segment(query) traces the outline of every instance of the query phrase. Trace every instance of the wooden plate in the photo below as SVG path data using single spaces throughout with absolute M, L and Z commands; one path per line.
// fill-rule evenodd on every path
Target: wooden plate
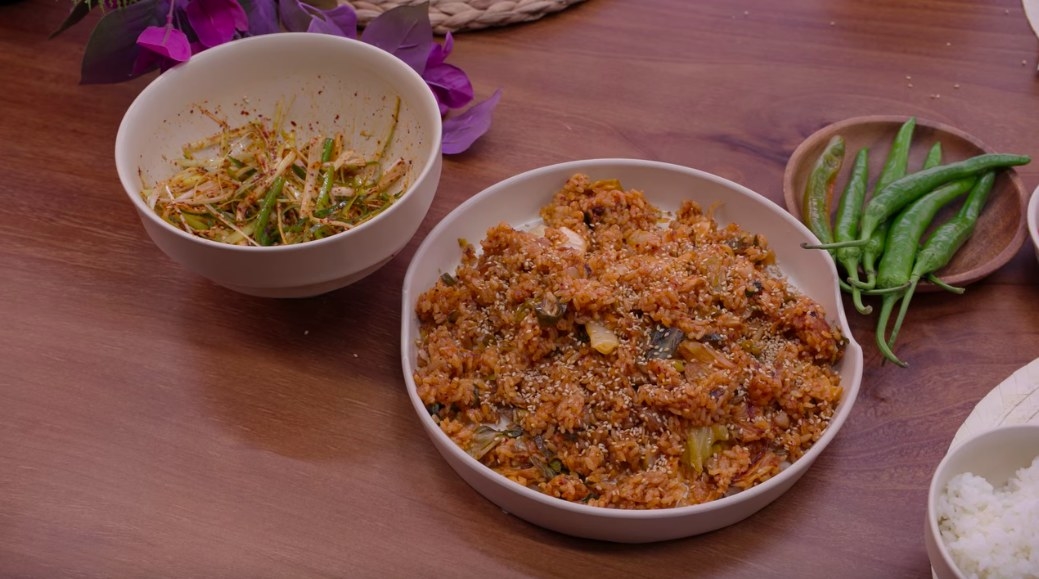
M 973 234 L 947 266 L 936 274 L 947 283 L 962 287 L 982 279 L 1007 263 L 1020 249 L 1026 237 L 1026 209 L 1029 196 L 1015 170 L 999 171 L 991 195 Z M 860 148 L 869 147 L 870 189 L 884 162 L 891 142 L 908 116 L 867 116 L 847 119 L 827 126 L 817 131 L 800 144 L 790 157 L 785 171 L 783 185 L 786 207 L 795 217 L 801 218 L 801 200 L 808 175 L 825 146 L 834 135 L 841 134 L 847 143 L 845 157 L 835 190 L 834 209 L 848 179 L 855 156 Z M 917 118 L 909 160 L 909 171 L 918 170 L 934 142 L 942 142 L 943 162 L 950 162 L 989 152 L 1013 153 L 1013 151 L 993 151 L 975 137 L 948 125 Z M 955 202 L 938 214 L 935 223 L 943 221 L 955 213 L 961 203 Z M 918 292 L 941 291 L 936 285 L 921 281 Z

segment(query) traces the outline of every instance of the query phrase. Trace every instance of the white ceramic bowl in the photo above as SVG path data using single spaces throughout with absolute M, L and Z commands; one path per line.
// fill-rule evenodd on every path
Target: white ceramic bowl
M 997 489 L 1005 485 L 1017 470 L 1030 466 L 1039 452 L 1039 423 L 1002 426 L 983 431 L 954 445 L 939 464 L 932 478 L 928 494 L 925 527 L 925 545 L 934 574 L 939 579 L 965 579 L 966 575 L 959 570 L 940 533 L 937 513 L 938 499 L 951 479 L 958 474 L 969 472 L 984 478 Z
M 1027 214 L 1026 218 L 1028 231 L 1032 246 L 1038 260 L 1039 258 L 1039 186 L 1031 194 L 1027 208 Z
M 738 184 L 698 170 L 658 162 L 621 159 L 602 159 L 562 163 L 520 174 L 488 188 L 459 206 L 434 228 L 419 247 L 406 274 L 403 288 L 402 363 L 408 391 L 417 415 L 438 451 L 468 484 L 504 510 L 537 525 L 575 536 L 620 542 L 641 543 L 685 537 L 718 529 L 749 517 L 784 493 L 802 476 L 833 439 L 849 415 L 860 386 L 863 360 L 861 348 L 854 340 L 845 318 L 834 265 L 826 253 L 802 249 L 799 244 L 815 239 L 807 229 L 780 206 Z M 778 263 L 791 282 L 824 306 L 831 319 L 839 324 L 849 341 L 840 369 L 844 392 L 839 408 L 820 440 L 800 459 L 774 478 L 743 492 L 705 504 L 660 510 L 623 510 L 589 506 L 547 496 L 506 479 L 475 460 L 451 441 L 432 420 L 418 395 L 413 378 L 416 369 L 418 322 L 414 309 L 419 295 L 434 284 L 442 273 L 455 270 L 461 258 L 457 239 L 464 238 L 475 244 L 484 237 L 487 228 L 503 221 L 518 227 L 538 222 L 538 211 L 574 173 L 585 173 L 591 180 L 617 178 L 625 187 L 643 190 L 650 202 L 664 210 L 676 210 L 682 201 L 692 199 L 707 207 L 721 201 L 713 216 L 721 222 L 736 222 L 749 231 L 766 235 L 777 256 Z
M 441 120 L 435 98 L 419 75 L 392 54 L 358 41 L 314 33 L 279 33 L 238 40 L 206 50 L 159 76 L 141 92 L 126 112 L 117 132 L 115 156 L 118 175 L 149 236 L 161 250 L 180 265 L 218 284 L 246 294 L 271 297 L 305 297 L 344 287 L 375 271 L 399 252 L 416 232 L 432 201 L 441 173 Z M 301 139 L 335 133 L 383 135 L 397 95 L 401 98 L 399 121 L 387 157 L 401 157 L 411 165 L 406 192 L 383 213 L 351 230 L 316 241 L 286 246 L 259 247 L 233 246 L 193 236 L 166 223 L 149 208 L 139 195 L 143 180 L 150 183 L 168 177 L 174 170 L 169 160 L 180 156 L 181 146 L 217 131 L 213 121 L 194 110 L 201 106 L 234 122 L 244 112 L 270 116 L 278 103 L 291 104 L 289 120 L 295 121 Z M 375 149 L 378 139 L 351 144 Z

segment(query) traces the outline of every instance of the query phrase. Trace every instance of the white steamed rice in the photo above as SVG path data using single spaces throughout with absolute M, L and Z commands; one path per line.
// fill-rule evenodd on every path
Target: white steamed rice
M 967 577 L 983 579 L 1007 578 L 1022 579 L 1039 579 L 1039 456 L 1029 466 L 1018 470 L 1003 487 L 995 488 L 984 478 L 972 473 L 964 473 L 952 477 L 937 501 L 937 514 L 942 537 L 960 571 Z

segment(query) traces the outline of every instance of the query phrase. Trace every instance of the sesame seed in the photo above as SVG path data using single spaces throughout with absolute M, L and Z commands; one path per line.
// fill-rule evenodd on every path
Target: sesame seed
M 540 233 L 521 232 L 507 226 L 492 226 L 476 252 L 466 253 L 454 275 L 459 284 L 434 288 L 421 295 L 416 310 L 422 323 L 416 381 L 425 404 L 438 404 L 439 426 L 458 444 L 468 450 L 479 428 L 511 434 L 482 459 L 492 468 L 520 483 L 573 500 L 622 507 L 665 507 L 700 502 L 727 494 L 734 479 L 763 480 L 770 475 L 751 472 L 750 454 L 772 453 L 783 459 L 802 455 L 826 428 L 839 400 L 839 377 L 830 365 L 816 365 L 815 359 L 838 359 L 842 351 L 821 309 L 788 282 L 763 237 L 712 219 L 713 210 L 689 203 L 671 214 L 657 210 L 637 191 L 595 187 L 583 176 L 574 176 L 542 211 L 545 226 Z M 715 442 L 702 474 L 683 461 L 694 432 L 720 425 L 728 438 Z M 595 350 L 584 327 L 591 320 L 610 330 L 617 344 L 607 355 Z M 684 336 L 673 352 L 651 343 L 654 328 L 680 328 Z M 567 304 L 561 316 L 549 319 L 537 308 L 547 294 Z M 580 234 L 588 246 L 580 248 L 563 243 L 563 228 Z M 562 464 L 569 472 L 545 472 L 544 464 Z M 779 411 L 788 417 L 785 430 L 777 426 Z

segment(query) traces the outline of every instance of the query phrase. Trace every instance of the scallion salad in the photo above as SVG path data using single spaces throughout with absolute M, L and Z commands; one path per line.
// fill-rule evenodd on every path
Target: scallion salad
M 257 246 L 288 245 L 320 239 L 355 227 L 387 209 L 404 192 L 410 167 L 403 158 L 385 159 L 385 154 L 393 138 L 400 110 L 399 97 L 393 108 L 387 134 L 372 154 L 363 155 L 351 146 L 351 138 L 341 133 L 301 141 L 293 124 L 286 122 L 286 109 L 279 103 L 272 117 L 252 119 L 237 127 L 207 111 L 201 111 L 219 125 L 218 132 L 183 147 L 183 156 L 175 161 L 176 173 L 170 178 L 144 187 L 140 193 L 148 205 L 170 224 L 194 235 L 222 243 Z

